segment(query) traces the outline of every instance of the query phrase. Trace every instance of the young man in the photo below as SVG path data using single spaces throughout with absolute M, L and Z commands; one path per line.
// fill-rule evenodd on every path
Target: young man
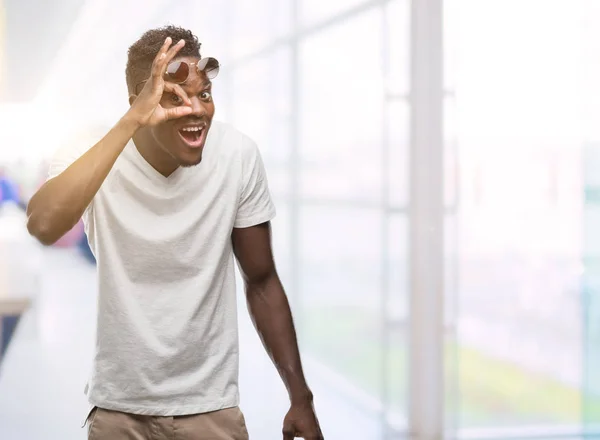
M 290 440 L 297 437 L 314 440 L 323 438 L 312 403 L 312 394 L 304 379 L 291 312 L 273 261 L 269 222 L 275 215 L 259 150 L 253 141 L 228 125 L 213 121 L 214 107 L 210 85 L 220 66 L 214 58 L 201 58 L 197 38 L 189 31 L 172 26 L 148 31 L 129 49 L 126 72 L 130 109 L 98 143 L 63 149 L 52 163 L 47 183 L 34 195 L 28 206 L 28 230 L 46 246 L 55 242 L 83 217 L 91 248 L 97 259 L 99 285 L 97 342 L 93 370 L 86 392 L 93 409 L 87 421 L 90 440 L 147 439 L 246 439 L 248 435 L 238 403 L 238 339 L 233 255 L 237 259 L 244 280 L 248 306 L 257 329 L 289 392 L 291 407 L 284 420 L 283 439 Z

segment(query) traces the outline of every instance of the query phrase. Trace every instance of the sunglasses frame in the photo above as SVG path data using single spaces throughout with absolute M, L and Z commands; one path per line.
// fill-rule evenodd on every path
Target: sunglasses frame
M 181 81 L 176 81 L 169 76 L 173 75 L 169 73 L 169 69 L 176 64 L 181 65 L 181 63 L 189 65 L 190 67 L 195 66 L 198 73 L 205 72 L 209 80 L 214 79 L 218 74 L 220 70 L 221 65 L 217 59 L 213 57 L 205 57 L 194 63 L 187 63 L 184 61 L 172 61 L 167 65 L 167 69 L 164 75 L 166 80 L 173 83 L 178 84 L 184 84 L 189 77 L 191 70 L 189 68 L 186 78 Z M 207 72 L 205 70 L 210 61 L 217 65 Z M 138 93 L 138 89 L 140 85 L 148 81 L 146 79 L 135 85 L 135 90 L 136 96 Z M 215 72 L 214 74 L 211 72 Z

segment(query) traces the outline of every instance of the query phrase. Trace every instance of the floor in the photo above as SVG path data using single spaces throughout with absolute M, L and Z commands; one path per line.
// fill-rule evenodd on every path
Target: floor
M 51 248 L 44 248 L 42 252 L 42 266 L 39 295 L 32 310 L 23 318 L 0 371 L 0 440 L 74 440 L 86 438 L 86 431 L 80 427 L 86 415 L 87 404 L 83 391 L 92 358 L 95 327 L 95 268 L 87 263 L 76 251 Z M 245 414 L 251 439 L 278 440 L 282 438 L 281 425 L 288 406 L 287 396 L 277 373 L 265 353 L 244 309 L 240 304 L 240 332 L 241 362 L 240 383 L 242 399 L 241 406 Z M 307 376 L 316 397 L 316 407 L 326 439 L 374 440 L 382 438 L 376 418 L 361 411 L 349 404 L 348 400 L 334 393 L 320 375 L 307 368 Z

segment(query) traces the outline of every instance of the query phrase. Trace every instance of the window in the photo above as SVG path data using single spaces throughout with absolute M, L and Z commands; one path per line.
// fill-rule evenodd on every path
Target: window
M 402 209 L 407 207 L 409 203 L 409 189 L 408 185 L 409 175 L 409 164 L 410 109 L 409 104 L 404 100 L 398 100 L 388 103 L 387 107 L 388 111 L 388 127 L 387 142 L 389 143 L 387 161 L 389 183 L 388 198 L 388 203 L 392 209 Z
M 254 139 L 259 145 L 268 174 L 270 189 L 276 197 L 289 197 L 290 185 L 290 173 L 289 162 L 291 135 L 290 129 L 292 121 L 291 108 L 290 61 L 289 48 L 283 47 L 253 61 L 245 63 L 233 72 L 233 80 L 231 86 L 231 113 L 228 118 L 234 125 Z
M 309 25 L 333 18 L 358 6 L 359 7 L 364 4 L 369 2 L 366 0 L 329 0 L 325 2 L 317 0 L 299 0 L 300 4 L 300 21 L 303 26 Z
M 381 393 L 382 337 L 382 267 L 383 263 L 381 235 L 382 213 L 376 210 L 327 206 L 314 206 L 302 205 L 300 213 L 300 287 L 299 294 L 302 301 L 302 340 L 305 351 L 342 377 L 345 381 L 373 398 L 378 399 Z M 395 262 L 401 259 L 399 254 Z
M 373 10 L 311 36 L 300 44 L 300 128 L 301 150 L 302 187 L 301 192 L 303 197 L 368 201 L 381 201 L 382 185 L 382 128 L 383 93 L 381 47 L 381 35 L 373 30 L 379 28 L 381 21 L 380 10 Z
M 582 418 L 582 358 L 581 305 L 578 285 L 581 255 L 582 213 L 575 203 L 548 203 L 549 187 L 556 186 L 556 194 L 577 194 L 571 188 L 577 184 L 575 163 L 580 155 L 578 120 L 578 52 L 580 48 L 580 12 L 575 2 L 565 0 L 552 2 L 539 1 L 519 2 L 468 0 L 448 17 L 460 21 L 460 26 L 450 26 L 460 50 L 460 63 L 454 64 L 457 85 L 456 111 L 452 116 L 457 118 L 459 179 L 461 183 L 461 200 L 477 193 L 477 203 L 467 199 L 458 212 L 458 239 L 454 249 L 458 257 L 456 372 L 458 406 L 455 413 L 460 429 L 485 428 L 547 428 L 579 425 Z M 447 289 L 447 301 L 452 302 L 453 291 Z
M 404 96 L 409 92 L 410 86 L 410 33 L 411 29 L 410 22 L 410 0 L 392 0 L 387 3 L 384 8 L 385 22 L 387 34 L 387 55 L 388 77 L 385 84 L 388 93 L 397 96 Z
M 229 7 L 230 16 L 228 25 L 233 37 L 230 41 L 231 57 L 234 59 L 251 54 L 273 43 L 275 39 L 289 34 L 292 28 L 292 1 L 264 0 L 255 0 L 251 2 L 244 0 L 231 0 Z

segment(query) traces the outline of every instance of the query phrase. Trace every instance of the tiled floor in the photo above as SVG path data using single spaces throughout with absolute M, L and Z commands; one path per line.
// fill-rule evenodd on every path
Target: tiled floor
M 86 438 L 85 430 L 80 428 L 87 406 L 83 390 L 91 362 L 95 327 L 95 268 L 86 263 L 74 250 L 43 249 L 43 268 L 40 294 L 35 308 L 25 316 L 9 349 L 0 374 L 0 440 L 73 440 Z M 241 377 L 242 408 L 245 413 L 251 439 L 266 440 L 281 440 L 281 424 L 288 407 L 285 391 L 275 370 L 265 353 L 241 303 L 240 313 Z M 348 405 L 347 401 L 337 396 L 309 369 L 307 375 L 316 396 L 316 406 L 327 439 L 376 440 L 380 438 L 377 421 Z

